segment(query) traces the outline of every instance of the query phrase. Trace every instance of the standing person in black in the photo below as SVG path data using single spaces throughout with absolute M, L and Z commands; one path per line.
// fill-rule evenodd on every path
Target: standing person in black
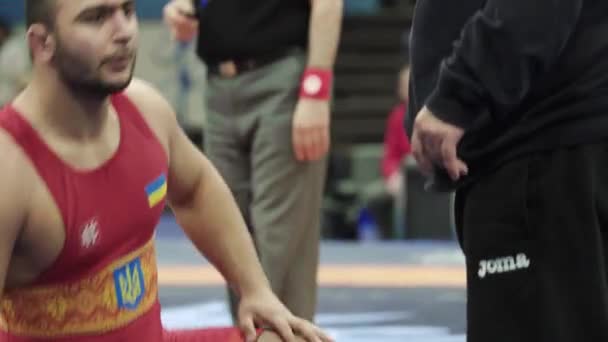
M 194 7 L 190 0 L 171 0 L 164 9 L 164 17 L 175 37 L 181 41 L 190 41 L 198 34 L 197 52 L 209 71 L 205 97 L 207 107 L 204 131 L 206 154 L 219 170 L 231 189 L 252 231 L 263 267 L 276 294 L 295 315 L 312 320 L 316 310 L 317 272 L 319 259 L 320 217 L 321 202 L 326 171 L 326 155 L 329 149 L 330 99 L 334 64 L 342 20 L 342 0 L 195 0 Z M 236 301 L 232 295 L 232 316 L 236 318 Z
M 429 188 L 441 191 L 456 190 L 455 211 L 460 240 L 466 257 L 468 293 L 468 342 L 546 342 L 608 341 L 608 2 L 601 0 L 468 0 L 455 3 L 437 0 L 418 0 L 411 39 L 412 55 L 411 113 L 418 113 L 413 125 L 413 150 L 420 167 L 430 175 Z

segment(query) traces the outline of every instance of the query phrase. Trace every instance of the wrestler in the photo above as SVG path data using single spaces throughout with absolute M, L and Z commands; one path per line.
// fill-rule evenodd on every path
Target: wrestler
M 138 28 L 134 0 L 26 0 L 27 40 L 33 63 L 32 80 L 14 101 L 0 111 L 0 153 L 3 163 L 0 169 L 0 236 L 0 341 L 180 341 L 235 341 L 256 339 L 260 328 L 272 328 L 284 341 L 296 341 L 295 334 L 311 341 L 329 340 L 316 326 L 291 314 L 272 292 L 261 268 L 243 220 L 227 187 L 210 162 L 193 146 L 179 126 L 171 108 L 158 92 L 142 81 L 132 80 L 137 46 Z M 239 309 L 239 327 L 179 332 L 164 331 L 161 325 L 154 243 L 154 232 L 166 203 L 171 207 L 180 225 L 193 243 L 217 268 L 242 299 Z M 259 340 L 277 338 L 270 334 Z

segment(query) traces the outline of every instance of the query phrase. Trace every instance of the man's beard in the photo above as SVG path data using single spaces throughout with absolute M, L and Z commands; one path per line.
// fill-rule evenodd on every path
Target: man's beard
M 101 80 L 98 71 L 101 65 L 97 67 L 89 65 L 75 54 L 66 49 L 58 41 L 56 53 L 54 57 L 54 62 L 60 78 L 71 91 L 86 97 L 103 99 L 110 95 L 124 90 L 130 83 L 133 77 L 135 65 L 135 55 L 129 71 L 129 77 L 124 82 L 108 82 Z

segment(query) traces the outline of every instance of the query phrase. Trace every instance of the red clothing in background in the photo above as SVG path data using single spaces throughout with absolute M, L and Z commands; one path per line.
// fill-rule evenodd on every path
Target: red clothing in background
M 384 153 L 382 161 L 382 174 L 386 181 L 393 173 L 399 169 L 402 161 L 411 151 L 411 147 L 410 142 L 405 130 L 405 115 L 407 106 L 404 102 L 394 107 L 387 121 L 384 140 Z

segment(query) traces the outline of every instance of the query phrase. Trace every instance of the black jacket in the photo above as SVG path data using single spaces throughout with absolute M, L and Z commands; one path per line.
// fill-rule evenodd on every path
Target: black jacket
M 608 0 L 464 0 L 458 1 L 418 0 L 412 27 L 410 46 L 411 50 L 410 119 L 426 104 L 440 119 L 464 128 L 466 133 L 458 147 L 458 154 L 469 166 L 469 175 L 457 183 L 451 182 L 443 170 L 437 169 L 432 183 L 437 190 L 451 190 L 476 178 L 510 159 L 527 153 L 578 144 L 591 143 L 608 139 Z M 412 126 L 410 121 L 408 127 L 410 134 Z

